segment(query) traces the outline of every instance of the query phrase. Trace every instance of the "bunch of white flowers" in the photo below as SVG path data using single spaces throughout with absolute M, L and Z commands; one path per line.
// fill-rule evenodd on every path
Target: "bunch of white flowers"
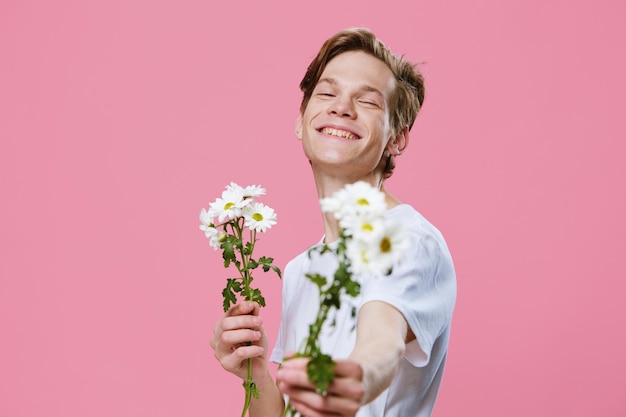
M 325 396 L 334 378 L 334 369 L 335 363 L 330 355 L 322 352 L 319 340 L 321 331 L 331 312 L 340 309 L 343 296 L 356 297 L 360 294 L 360 282 L 354 279 L 353 275 L 366 279 L 373 276 L 388 275 L 400 261 L 409 244 L 406 232 L 401 225 L 385 217 L 387 207 L 384 193 L 366 182 L 360 181 L 348 185 L 320 201 L 322 212 L 331 212 L 338 221 L 340 228 L 339 238 L 336 245 L 321 244 L 310 249 L 309 256 L 314 252 L 322 253 L 333 252 L 338 259 L 338 266 L 331 280 L 320 274 L 310 273 L 305 276 L 318 287 L 320 304 L 315 320 L 309 326 L 309 333 L 304 343 L 303 349 L 296 353 L 295 357 L 309 357 L 307 368 L 308 379 L 315 385 L 318 392 Z M 288 403 L 282 416 L 294 416 L 298 414 Z
M 201 225 L 200 230 L 204 231 L 212 247 L 216 250 L 220 248 L 220 240 L 225 237 L 226 232 L 219 230 L 220 226 L 224 226 L 229 222 L 240 218 L 244 218 L 244 226 L 255 232 L 264 232 L 277 223 L 277 216 L 275 212 L 272 208 L 254 200 L 257 197 L 265 194 L 265 189 L 256 185 L 241 187 L 232 181 L 223 192 L 221 198 L 217 198 L 210 206 L 209 210 L 201 209 L 200 216 Z M 217 224 L 213 221 L 216 217 L 218 219 Z
M 199 216 L 201 223 L 199 228 L 204 232 L 212 248 L 216 250 L 221 249 L 225 268 L 234 265 L 239 273 L 239 277 L 227 278 L 226 287 L 222 290 L 224 311 L 228 311 L 231 306 L 237 303 L 238 295 L 247 301 L 257 302 L 261 306 L 265 306 L 265 300 L 260 290 L 251 286 L 253 280 L 252 271 L 260 266 L 266 272 L 271 269 L 281 277 L 281 270 L 273 264 L 273 258 L 263 256 L 257 259 L 253 258 L 254 251 L 257 240 L 257 233 L 264 233 L 277 223 L 277 215 L 273 209 L 254 199 L 265 194 L 265 189 L 256 185 L 241 187 L 232 181 L 222 193 L 221 197 L 216 199 L 210 206 L 208 210 L 202 208 Z M 242 413 L 242 417 L 246 415 L 250 405 L 251 397 L 258 398 L 258 389 L 252 380 L 251 363 L 249 359 L 247 377 L 243 384 L 245 391 L 245 399 Z
M 347 255 L 350 261 L 350 267 L 352 272 L 358 275 L 367 274 L 388 274 L 400 260 L 408 245 L 405 231 L 398 222 L 393 222 L 383 216 L 387 208 L 384 193 L 364 181 L 349 184 L 329 197 L 319 200 L 323 211 L 332 213 L 338 221 L 345 235 Z

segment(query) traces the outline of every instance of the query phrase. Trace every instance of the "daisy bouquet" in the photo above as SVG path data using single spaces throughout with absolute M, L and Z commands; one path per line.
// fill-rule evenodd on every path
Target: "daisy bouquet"
M 208 210 L 202 208 L 199 216 L 200 220 L 200 230 L 204 232 L 209 241 L 210 246 L 215 250 L 221 250 L 225 269 L 234 266 L 238 273 L 237 277 L 227 278 L 226 285 L 222 292 L 223 298 L 223 308 L 225 312 L 240 299 L 256 302 L 261 306 L 265 306 L 265 300 L 259 289 L 252 287 L 253 278 L 252 271 L 260 267 L 265 272 L 272 270 L 281 277 L 281 270 L 273 264 L 273 258 L 263 256 L 257 259 L 253 258 L 258 233 L 264 233 L 277 223 L 277 215 L 272 208 L 255 199 L 265 194 L 265 189 L 255 185 L 243 187 L 231 182 L 222 193 L 221 197 L 216 199 L 210 206 Z M 247 377 L 243 384 L 245 391 L 245 398 L 242 417 L 246 415 L 250 404 L 251 396 L 258 398 L 258 390 L 252 379 L 251 362 L 249 358 Z
M 304 343 L 304 348 L 294 356 L 309 358 L 307 369 L 309 380 L 314 383 L 318 392 L 325 396 L 334 378 L 334 362 L 331 356 L 321 351 L 319 340 L 320 333 L 331 312 L 339 310 L 344 294 L 353 298 L 360 294 L 360 283 L 354 276 L 388 275 L 400 260 L 408 246 L 405 229 L 399 224 L 385 217 L 387 208 L 384 193 L 366 182 L 361 181 L 348 185 L 334 193 L 331 197 L 322 198 L 320 202 L 322 211 L 332 213 L 339 223 L 340 232 L 337 244 L 332 246 L 321 244 L 310 249 L 309 256 L 314 252 L 322 253 L 333 252 L 339 264 L 332 278 L 317 274 L 306 274 L 307 278 L 318 286 L 320 303 L 316 319 L 309 325 L 309 334 Z M 294 416 L 297 412 L 287 405 L 284 415 Z M 353 306 L 353 319 L 357 313 Z

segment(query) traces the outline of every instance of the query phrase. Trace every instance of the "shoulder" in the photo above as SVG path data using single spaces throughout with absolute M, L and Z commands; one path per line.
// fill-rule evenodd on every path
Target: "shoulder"
M 445 244 L 445 240 L 442 234 L 437 227 L 433 224 L 412 206 L 407 204 L 401 204 L 392 208 L 387 211 L 387 216 L 390 220 L 395 221 L 400 223 L 406 231 L 410 234 L 412 239 L 427 240 L 434 239 L 434 240 Z
M 408 235 L 410 243 L 410 248 L 407 252 L 402 261 L 405 267 L 410 269 L 415 268 L 422 270 L 430 270 L 439 278 L 446 277 L 451 278 L 455 277 L 452 257 L 446 241 L 440 230 L 414 208 L 407 204 L 402 204 L 389 209 L 387 215 L 392 221 L 400 222 Z M 442 275 L 435 273 L 437 271 L 445 273 Z

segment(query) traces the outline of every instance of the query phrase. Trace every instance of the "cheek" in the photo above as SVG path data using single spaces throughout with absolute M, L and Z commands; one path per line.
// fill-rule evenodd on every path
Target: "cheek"
M 317 117 L 319 116 L 320 112 L 320 110 L 315 108 L 310 105 L 309 106 L 301 118 L 302 122 L 302 126 L 304 130 L 311 129 L 312 129 L 312 124 Z
M 379 144 L 382 149 L 386 148 L 391 137 L 391 132 L 388 124 L 386 120 L 381 120 L 376 127 L 376 134 L 380 139 Z
M 386 115 L 382 121 L 383 126 L 384 128 L 388 133 L 389 135 L 391 132 L 391 126 L 390 119 L 389 115 Z

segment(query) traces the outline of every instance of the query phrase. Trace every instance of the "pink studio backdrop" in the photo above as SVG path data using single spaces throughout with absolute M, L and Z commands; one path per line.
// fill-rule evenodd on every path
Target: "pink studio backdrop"
M 324 39 L 345 26 L 369 26 L 397 52 L 423 64 L 429 94 L 411 136 L 412 142 L 388 185 L 397 196 L 419 209 L 444 232 L 456 262 L 459 292 L 448 365 L 434 417 L 623 416 L 626 411 L 626 352 L 623 251 L 626 246 L 624 78 L 626 71 L 624 3 L 618 0 L 572 1 L 319 1 L 306 6 L 294 2 L 129 1 L 77 1 L 4 0 L 0 6 L 0 380 L 0 417 L 239 416 L 243 398 L 240 382 L 219 367 L 209 346 L 212 327 L 221 314 L 221 290 L 228 274 L 198 228 L 198 214 L 231 180 L 243 185 L 260 184 L 269 190 L 263 201 L 278 210 L 279 222 L 258 244 L 259 253 L 274 257 L 280 266 L 321 236 L 321 226 L 312 178 L 293 132 L 300 96 L 297 86 L 308 63 Z M 280 280 L 269 274 L 256 277 L 269 305 L 262 311 L 271 340 L 275 337 L 280 309 Z

